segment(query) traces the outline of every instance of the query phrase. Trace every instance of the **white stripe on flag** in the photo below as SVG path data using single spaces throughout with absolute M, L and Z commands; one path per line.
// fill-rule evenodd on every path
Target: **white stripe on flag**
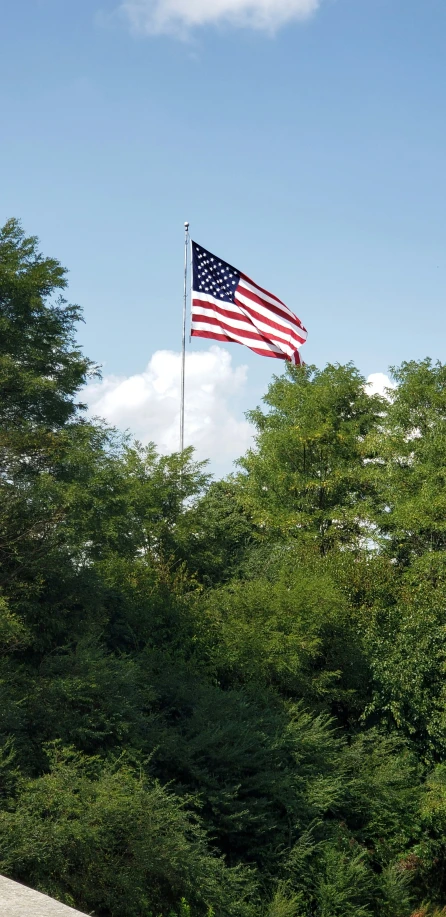
M 264 292 L 251 281 L 250 282 L 241 277 L 239 284 L 247 290 L 251 292 L 267 303 L 271 304 L 284 313 L 284 315 L 295 323 L 300 323 L 298 319 L 286 305 L 279 300 Z
M 246 297 L 238 289 L 236 293 L 236 300 L 242 303 L 242 305 L 250 315 L 251 320 L 260 326 L 263 317 L 266 321 L 263 323 L 265 328 L 271 329 L 275 334 L 279 333 L 284 335 L 288 339 L 292 335 L 296 337 L 298 347 L 305 342 L 306 336 L 302 329 L 294 323 L 273 313 L 269 310 Z M 258 318 L 254 313 L 258 313 Z M 276 326 L 280 326 L 280 330 Z
M 300 347 L 302 342 L 295 338 L 292 333 L 286 332 L 282 333 L 263 323 L 252 321 L 242 313 L 238 313 L 236 318 L 232 311 L 230 316 L 222 315 L 217 306 L 198 305 L 194 303 L 192 318 L 192 328 L 196 317 L 203 321 L 207 316 L 226 326 L 225 333 L 231 333 L 231 329 L 250 334 L 253 340 L 272 342 L 284 353 L 290 358 Z
M 192 331 L 203 331 L 212 332 L 224 335 L 228 338 L 246 346 L 251 349 L 262 350 L 266 352 L 272 352 L 278 355 L 284 355 L 284 351 L 280 347 L 276 346 L 272 342 L 268 342 L 261 338 L 246 337 L 241 334 L 239 334 L 217 325 L 204 322 L 193 322 L 192 327 Z
M 280 299 L 257 284 L 228 263 L 219 260 L 207 250 L 202 249 L 193 242 L 194 253 L 193 286 L 200 286 L 200 291 L 192 289 L 192 333 L 213 338 L 236 341 L 255 351 L 266 355 L 287 358 L 296 363 L 300 363 L 299 349 L 307 338 L 307 333 L 299 319 Z

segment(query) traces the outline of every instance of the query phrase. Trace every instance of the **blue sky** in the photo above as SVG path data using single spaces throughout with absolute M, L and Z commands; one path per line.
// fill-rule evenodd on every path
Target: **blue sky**
M 89 356 L 103 364 L 105 377 L 140 378 L 155 353 L 180 348 L 183 220 L 190 220 L 193 237 L 282 298 L 303 320 L 310 334 L 303 352 L 306 362 L 353 361 L 366 376 L 407 359 L 430 356 L 444 360 L 446 271 L 446 171 L 444 165 L 446 141 L 446 5 L 443 0 L 127 0 L 125 8 L 117 0 L 19 0 L 3 5 L 0 44 L 1 174 L 0 219 L 19 216 L 28 232 L 39 234 L 43 251 L 59 258 L 70 270 L 69 298 L 83 305 L 86 321 L 79 334 Z M 220 397 L 242 431 L 244 410 L 256 404 L 280 365 L 233 345 L 229 370 L 225 355 Z M 194 341 L 192 351 L 203 356 L 203 371 L 209 372 L 209 342 Z M 159 360 L 151 388 L 166 384 Z M 125 409 L 110 419 L 126 420 Z M 150 416 L 141 435 L 149 436 Z

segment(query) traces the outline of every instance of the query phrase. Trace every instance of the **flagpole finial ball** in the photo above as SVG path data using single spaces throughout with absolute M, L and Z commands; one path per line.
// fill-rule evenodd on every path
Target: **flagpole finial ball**
M 186 232 L 189 228 L 189 222 L 187 221 L 185 221 L 184 226 L 186 230 Z

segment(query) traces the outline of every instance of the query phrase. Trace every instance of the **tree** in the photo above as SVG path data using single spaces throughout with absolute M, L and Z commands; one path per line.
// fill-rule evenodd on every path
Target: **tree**
M 50 750 L 50 771 L 38 779 L 19 781 L 19 799 L 0 815 L 0 868 L 49 893 L 68 904 L 112 914 L 116 917 L 138 917 L 148 914 L 170 917 L 173 907 L 181 913 L 181 900 L 187 898 L 193 907 L 194 917 L 254 917 L 255 887 L 248 870 L 226 868 L 222 860 L 209 851 L 206 835 L 197 819 L 172 794 L 123 760 L 104 766 L 99 759 L 82 756 L 57 744 Z
M 382 509 L 376 520 L 381 530 L 387 537 L 387 551 L 400 562 L 407 563 L 415 556 L 420 556 L 427 551 L 443 551 L 446 545 L 446 365 L 437 362 L 434 366 L 429 358 L 418 362 L 407 362 L 392 371 L 397 385 L 389 394 L 390 403 L 379 429 L 370 436 L 369 448 L 375 455 L 376 482 L 380 492 Z
M 0 384 L 2 392 L 0 415 L 3 448 L 5 434 L 11 437 L 24 429 L 35 430 L 38 425 L 49 431 L 59 428 L 75 415 L 80 406 L 72 398 L 86 380 L 87 375 L 93 370 L 93 364 L 83 356 L 74 339 L 75 324 L 82 318 L 78 306 L 68 305 L 59 292 L 67 286 L 66 271 L 56 259 L 44 258 L 38 251 L 37 237 L 26 237 L 18 220 L 9 220 L 0 231 Z
M 287 365 L 285 375 L 274 379 L 264 400 L 269 410 L 265 413 L 258 409 L 247 415 L 257 430 L 256 447 L 239 462 L 246 475 L 241 480 L 246 505 L 260 528 L 285 535 L 306 536 L 316 541 L 323 553 L 334 543 L 357 544 L 365 533 L 361 523 L 367 520 L 369 505 L 373 503 L 374 491 L 366 468 L 363 441 L 378 425 L 386 403 L 378 395 L 367 395 L 364 379 L 353 366 L 328 366 L 322 371 L 312 366 L 294 367 Z
M 77 394 L 93 367 L 75 344 L 74 327 L 81 313 L 57 297 L 67 280 L 59 263 L 38 254 L 38 247 L 13 220 L 0 233 L 0 863 L 10 875 L 104 917 L 407 917 L 417 905 L 424 917 L 446 904 L 444 832 L 445 691 L 444 367 L 426 362 L 405 364 L 394 373 L 398 389 L 386 399 L 368 395 L 363 377 L 353 366 L 287 367 L 251 418 L 257 429 L 256 446 L 240 461 L 240 473 L 215 483 L 190 451 L 165 457 L 86 417 Z

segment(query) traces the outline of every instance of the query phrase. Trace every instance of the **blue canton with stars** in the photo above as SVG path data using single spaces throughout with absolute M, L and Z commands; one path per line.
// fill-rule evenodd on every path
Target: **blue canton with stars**
M 193 283 L 193 292 L 208 294 L 219 300 L 230 303 L 234 303 L 234 295 L 240 279 L 240 272 L 227 263 L 218 258 L 192 241 Z

